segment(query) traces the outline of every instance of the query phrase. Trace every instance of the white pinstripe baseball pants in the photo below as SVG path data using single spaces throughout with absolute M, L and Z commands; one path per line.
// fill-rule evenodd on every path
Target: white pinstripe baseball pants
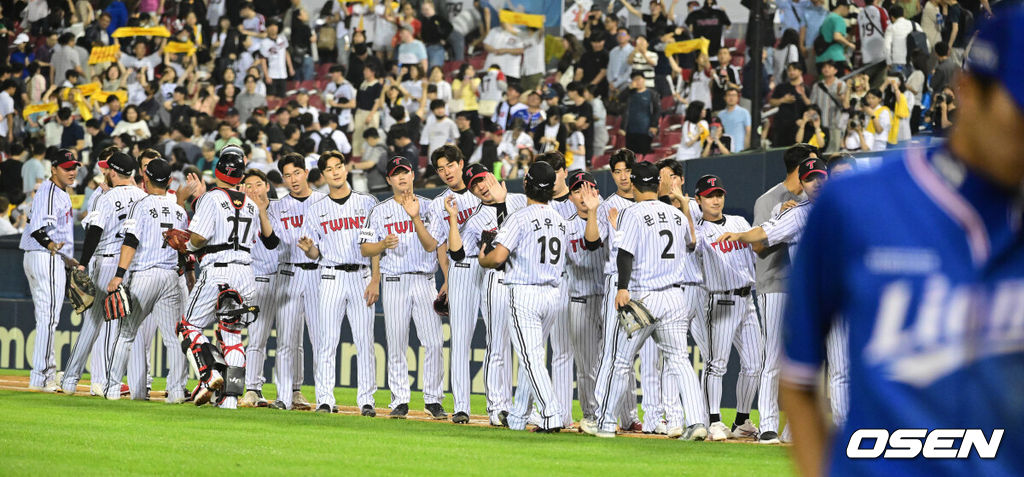
M 757 303 L 764 340 L 764 358 L 759 393 L 758 406 L 760 418 L 759 426 L 761 432 L 771 431 L 777 433 L 779 429 L 779 381 L 782 350 L 782 318 L 787 296 L 785 293 L 765 293 L 757 295 Z
M 182 376 L 180 383 L 183 393 L 188 391 L 185 387 L 185 379 L 187 372 L 186 357 L 181 351 L 175 328 L 180 318 L 181 304 L 178 308 L 171 321 L 165 322 L 156 318 L 151 314 L 143 319 L 136 335 L 135 342 L 130 351 L 127 366 L 127 382 L 131 391 L 137 389 L 149 389 L 152 382 L 152 375 L 157 373 L 155 369 L 151 374 L 150 366 L 152 362 L 150 351 L 155 339 L 158 328 L 162 342 L 166 349 L 166 362 L 168 366 L 167 385 L 167 392 L 173 391 L 171 383 L 175 382 L 170 371 L 176 364 L 171 360 L 180 360 L 181 364 Z M 178 286 L 180 290 L 181 302 L 188 296 L 188 290 L 184 276 L 178 276 Z
M 736 349 L 740 359 L 740 370 L 737 380 L 736 392 L 737 412 L 749 414 L 758 391 L 763 373 L 762 368 L 764 352 L 764 339 L 755 310 L 751 310 L 744 317 L 733 339 L 733 345 Z M 761 395 L 759 401 L 760 410 L 766 395 Z M 755 300 L 751 300 L 752 305 Z
M 119 258 L 97 255 L 91 262 L 89 270 L 91 278 L 96 286 L 97 292 L 93 306 L 84 312 L 82 319 L 82 328 L 73 347 L 65 369 L 64 382 L 60 384 L 66 391 L 74 391 L 88 360 L 90 364 L 90 381 L 105 386 L 107 381 L 106 375 L 110 368 L 113 345 L 117 338 L 117 324 L 105 321 L 103 310 L 103 302 L 107 295 L 106 286 L 115 275 Z
M 374 331 L 374 307 L 366 305 L 364 292 L 371 279 L 369 269 L 349 272 L 322 267 L 319 294 L 319 321 L 317 334 L 311 334 L 314 350 L 314 372 L 317 405 L 327 404 L 333 407 L 336 403 L 334 392 L 337 375 L 338 348 L 343 320 L 348 317 L 357 353 L 358 381 L 357 406 L 374 405 L 376 367 L 373 343 Z
M 569 322 L 569 304 L 567 275 L 563 275 L 558 288 L 557 310 L 549 317 L 550 323 L 545 322 L 544 341 L 550 341 L 551 365 L 551 375 L 553 388 L 563 419 L 563 427 L 569 427 L 572 423 L 573 381 L 573 372 L 574 364 L 572 342 L 570 337 Z
M 509 428 L 516 430 L 524 430 L 533 408 L 533 400 L 538 404 L 542 428 L 562 427 L 564 423 L 563 411 L 559 407 L 559 403 L 545 365 L 544 340 L 544 322 L 550 322 L 562 312 L 564 296 L 558 287 L 527 285 L 507 285 L 511 310 L 509 324 L 512 343 L 520 362 L 520 377 L 513 406 L 508 417 Z
M 509 296 L 503 281 L 504 272 L 496 270 L 487 270 L 484 274 L 484 286 L 483 293 L 485 301 L 483 313 L 487 331 L 487 347 L 485 355 L 484 374 L 488 414 L 512 410 L 512 363 L 509 321 L 510 311 L 508 300 Z
M 829 395 L 834 424 L 838 427 L 845 424 L 849 405 L 849 327 L 845 319 L 840 318 L 832 324 L 826 337 L 826 345 L 827 369 L 829 384 Z
M 705 366 L 702 372 L 702 380 L 710 414 L 719 414 L 722 391 L 722 379 L 727 369 L 730 353 L 741 325 L 755 313 L 752 296 L 739 296 L 713 293 L 708 295 L 706 312 L 702 320 L 696 320 L 691 330 L 705 360 Z M 753 349 L 756 353 L 743 353 L 746 358 L 746 371 L 742 370 L 745 365 L 741 362 L 741 375 L 737 382 L 738 396 L 744 392 L 756 392 L 761 369 L 760 364 L 761 348 L 754 345 Z
M 277 272 L 266 275 L 254 276 L 254 290 L 253 303 L 261 308 L 258 319 L 248 326 L 248 342 L 245 350 L 247 359 L 246 374 L 246 390 L 261 390 L 265 380 L 264 374 L 267 351 L 267 343 L 272 329 L 275 325 L 275 319 L 278 313 L 277 302 Z
M 307 326 L 311 342 L 319 332 L 319 297 L 320 275 L 319 269 L 305 270 L 290 264 L 282 263 L 278 270 L 276 303 L 277 307 L 276 323 L 277 333 L 277 351 L 275 361 L 275 381 L 277 385 L 277 400 L 282 401 L 287 409 L 291 409 L 293 393 L 287 391 L 300 390 L 304 377 L 304 330 Z
M 602 313 L 604 320 L 603 332 L 604 336 L 601 362 L 596 385 L 595 397 L 600 406 L 604 406 L 605 401 L 611 391 L 611 384 L 614 365 L 614 357 L 616 353 L 615 343 L 616 331 L 619 325 L 614 300 L 617 289 L 614 276 L 606 275 L 605 280 L 605 293 L 602 308 Z M 617 413 L 620 423 L 625 427 L 638 420 L 637 403 L 634 379 L 626 390 L 630 394 L 622 399 L 617 399 L 619 407 Z
M 449 318 L 451 334 L 450 353 L 450 372 L 451 388 L 454 400 L 454 412 L 463 412 L 470 414 L 471 375 L 470 371 L 472 339 L 484 300 L 481 291 L 485 271 L 480 267 L 477 257 L 466 257 L 462 262 L 450 261 L 448 276 L 449 285 L 448 290 Z
M 133 304 L 132 314 L 116 322 L 118 334 L 114 347 L 111 368 L 105 388 L 105 392 L 109 397 L 119 396 L 121 380 L 125 373 L 129 357 L 133 348 L 145 349 L 145 343 L 136 341 L 140 325 L 145 320 L 158 323 L 164 343 L 168 350 L 168 360 L 170 367 L 167 380 L 168 401 L 183 399 L 186 374 L 185 360 L 176 334 L 169 330 L 174 328 L 182 307 L 183 298 L 179 284 L 177 272 L 173 270 L 154 268 L 132 273 L 127 284 Z M 132 399 L 139 400 L 147 398 L 145 376 L 143 372 L 141 381 L 129 386 Z
M 664 290 L 645 292 L 631 292 L 633 298 L 644 303 L 658 321 L 652 325 L 639 330 L 630 339 L 620 325 L 615 327 L 616 334 L 611 347 L 616 350 L 609 396 L 601 410 L 597 426 L 604 431 L 615 432 L 617 401 L 625 395 L 632 376 L 631 364 L 642 343 L 653 337 L 664 358 L 664 386 L 674 393 L 679 393 L 681 397 L 680 406 L 668 406 L 665 411 L 669 427 L 681 426 L 687 424 L 704 423 L 707 418 L 707 411 L 702 398 L 696 374 L 689 360 L 686 337 L 691 320 L 685 307 L 679 307 L 680 303 L 685 303 L 686 297 L 683 289 L 673 287 Z
M 32 360 L 32 370 L 30 376 L 30 385 L 40 387 L 55 379 L 56 367 L 53 341 L 55 330 L 59 320 L 61 308 L 63 304 L 67 277 L 61 258 L 44 251 L 27 251 L 24 256 L 23 265 L 28 281 L 34 307 L 35 327 L 36 334 Z
M 424 351 L 422 372 L 423 378 L 422 386 L 425 404 L 443 402 L 443 364 L 442 347 L 443 341 L 441 320 L 432 307 L 437 291 L 433 274 L 403 274 L 398 276 L 383 276 L 381 296 L 385 316 L 388 364 L 387 369 L 388 383 L 392 396 L 390 405 L 392 409 L 401 404 L 408 404 L 410 397 L 410 379 L 407 360 L 410 318 L 415 324 L 417 335 Z
M 596 419 L 598 404 L 595 393 L 595 389 L 601 362 L 602 343 L 604 319 L 601 314 L 603 295 L 590 295 L 582 297 L 571 297 L 569 305 L 569 326 L 576 367 L 578 399 L 584 418 Z

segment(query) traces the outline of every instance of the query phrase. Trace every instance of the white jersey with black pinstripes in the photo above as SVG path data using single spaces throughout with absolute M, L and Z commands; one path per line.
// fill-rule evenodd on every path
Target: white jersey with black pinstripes
M 682 269 L 677 262 L 688 254 L 687 243 L 694 241 L 689 231 L 689 224 L 683 212 L 673 206 L 657 200 L 640 201 L 619 215 L 619 250 L 633 254 L 633 267 L 630 278 L 629 291 L 649 291 L 665 289 L 682 282 Z
M 500 227 L 494 243 L 503 245 L 510 251 L 504 278 L 505 285 L 540 285 L 557 286 L 564 270 L 565 262 L 564 255 L 567 247 L 566 226 L 560 214 L 551 206 L 544 204 L 532 204 L 511 214 Z
M 271 203 L 267 210 L 274 231 L 280 240 L 278 256 L 281 263 L 306 263 L 311 262 L 298 246 L 298 242 L 305 234 L 303 226 L 307 208 L 327 195 L 314 190 L 310 195 L 303 199 L 299 199 L 289 195 Z
M 251 264 L 252 260 L 250 251 L 256 242 L 261 230 L 259 209 L 249 198 L 237 192 L 234 199 L 225 189 L 215 188 L 205 193 L 197 200 L 195 212 L 189 224 L 188 230 L 206 239 L 206 247 L 230 244 L 233 248 L 202 255 L 201 264 L 224 263 Z
M 702 284 L 704 280 L 704 275 L 701 262 L 696 253 L 688 253 L 683 260 L 682 275 L 682 283 L 687 284 Z M 687 208 L 689 213 L 695 225 L 702 217 L 702 212 L 696 200 L 691 198 Z
M 97 200 L 95 210 L 89 213 L 83 221 L 84 227 L 96 226 L 102 229 L 102 233 L 95 251 L 96 255 L 118 255 L 124 238 L 121 230 L 123 222 L 127 218 L 131 205 L 136 201 L 147 195 L 143 190 L 133 185 L 123 185 L 113 187 L 106 192 Z
M 429 233 L 441 244 L 447 242 L 449 230 L 448 214 L 445 208 L 445 201 L 448 196 L 454 196 L 456 208 L 458 212 L 458 223 L 461 228 L 466 222 L 478 209 L 481 203 L 480 199 L 466 189 L 458 192 L 448 188 L 431 200 L 429 210 L 432 227 Z
M 381 256 L 380 263 L 381 272 L 386 275 L 397 275 L 407 273 L 434 273 L 438 265 L 436 253 L 425 251 L 418 238 L 413 221 L 403 207 L 393 197 L 381 202 L 372 209 L 367 220 L 367 226 L 360 232 L 360 243 L 369 243 L 378 242 L 391 234 L 397 235 L 399 242 L 395 249 L 386 249 Z M 428 210 L 430 200 L 417 195 L 421 211 Z M 431 227 L 429 214 L 420 214 L 428 231 Z
M 480 204 L 474 213 L 460 228 L 460 235 L 462 239 L 464 252 L 467 257 L 479 255 L 481 232 L 486 231 L 497 231 L 499 226 L 497 215 L 497 209 L 495 205 Z M 510 214 L 527 206 L 527 200 L 525 194 L 509 193 L 505 198 L 506 214 Z
M 373 196 L 352 192 L 344 199 L 336 199 L 326 196 L 309 206 L 304 222 L 305 234 L 314 241 L 320 252 L 320 264 L 325 266 L 348 265 L 370 265 L 370 258 L 362 256 L 359 249 L 359 234 L 365 228 L 368 215 L 378 202 Z
M 265 276 L 273 274 L 277 271 L 279 263 L 279 247 L 272 249 L 267 249 L 261 240 L 257 240 L 253 245 L 251 252 L 253 272 L 255 276 Z
M 51 180 L 46 180 L 39 186 L 32 200 L 28 222 L 22 234 L 19 247 L 23 251 L 47 251 L 31 234 L 42 227 L 51 241 L 65 244 L 60 253 L 68 257 L 72 256 L 74 252 L 73 223 L 72 206 L 70 198 L 66 191 L 62 190 Z
M 97 188 L 89 197 L 85 209 L 87 212 L 91 212 L 96 209 L 96 204 L 98 200 L 106 191 L 102 188 Z
M 722 292 L 751 286 L 754 282 L 754 254 L 750 245 L 740 242 L 727 242 L 713 243 L 725 232 L 745 232 L 751 228 L 749 224 L 743 217 L 724 214 L 722 219 L 716 222 L 701 219 L 695 224 L 698 238 L 696 250 L 703 268 L 706 288 L 711 292 Z
M 618 194 L 612 194 L 601 203 L 597 210 L 597 215 L 600 237 L 607 250 L 607 261 L 604 268 L 604 275 L 615 275 L 617 272 L 617 244 L 614 239 L 615 234 L 615 230 L 610 224 L 608 215 L 610 210 L 614 208 L 620 213 L 628 207 L 636 204 L 632 199 L 623 197 Z
M 186 213 L 177 203 L 175 197 L 168 195 L 145 195 L 132 204 L 120 230 L 122 236 L 132 235 L 138 239 L 138 244 L 129 269 L 133 271 L 157 268 L 175 270 L 178 265 L 178 252 L 166 245 L 163 235 L 164 231 L 172 229 L 183 229 L 187 227 L 188 221 Z
M 577 213 L 577 210 L 575 206 L 569 198 L 569 193 L 561 197 L 552 199 L 548 204 L 550 206 L 554 209 L 561 215 L 563 219 L 567 219 Z
M 601 295 L 604 291 L 604 279 L 603 268 L 607 255 L 606 249 L 602 246 L 595 250 L 587 250 L 585 242 L 586 219 L 574 214 L 566 220 L 566 234 L 568 239 L 566 253 L 566 268 L 569 277 L 568 284 L 568 292 L 570 297 L 583 297 L 591 295 Z
M 788 243 L 788 252 L 790 257 L 795 257 L 797 247 L 804 230 L 808 216 L 811 210 L 811 203 L 805 200 L 791 208 L 773 215 L 773 218 L 760 225 L 766 235 L 769 247 L 781 243 Z M 775 207 L 781 210 L 781 203 Z

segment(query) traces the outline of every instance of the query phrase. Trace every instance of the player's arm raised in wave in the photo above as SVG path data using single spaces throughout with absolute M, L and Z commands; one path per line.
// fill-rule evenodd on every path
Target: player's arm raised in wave
M 583 183 L 582 188 L 584 205 L 587 207 L 588 213 L 586 219 L 586 224 L 584 234 L 584 247 L 588 250 L 596 250 L 603 246 L 600 236 L 600 230 L 598 218 L 598 211 L 601 201 L 599 191 L 588 183 Z
M 437 250 L 438 246 L 438 241 L 430 234 L 425 225 L 420 214 L 420 200 L 416 195 L 411 192 L 400 197 L 395 197 L 412 220 L 416 234 L 423 248 L 428 252 L 433 252 Z
M 465 258 L 465 252 L 463 248 L 463 241 L 458 226 L 458 212 L 455 197 L 451 195 L 445 198 L 444 205 L 445 210 L 448 214 L 448 227 L 449 227 L 447 252 L 453 260 L 459 261 Z

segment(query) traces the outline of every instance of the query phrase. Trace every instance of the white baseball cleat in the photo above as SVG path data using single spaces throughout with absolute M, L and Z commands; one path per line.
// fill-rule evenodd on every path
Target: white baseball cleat
M 725 424 L 720 421 L 716 421 L 710 425 L 708 432 L 710 437 L 710 440 L 714 441 L 718 441 L 727 440 L 731 434 L 728 428 Z
M 596 420 L 585 418 L 580 420 L 580 429 L 584 432 L 591 435 L 597 435 L 599 431 Z
M 184 403 L 186 400 L 184 396 L 179 394 L 180 395 L 173 395 L 169 394 L 165 399 L 165 403 L 170 404 L 177 404 Z
M 746 419 L 742 424 L 733 428 L 731 432 L 734 438 L 756 438 L 759 434 L 759 429 L 753 425 L 750 419 Z
M 90 394 L 94 396 L 105 396 L 104 390 L 104 386 L 99 383 L 90 383 Z
M 681 440 L 694 441 L 702 441 L 706 439 L 708 435 L 708 431 L 704 424 L 700 423 L 691 425 L 687 428 L 680 438 Z
M 617 434 L 613 431 L 611 431 L 600 430 L 595 433 L 596 437 L 603 438 L 615 438 Z
M 778 434 L 773 431 L 765 431 L 759 435 L 758 443 L 763 444 L 779 444 L 780 440 Z
M 50 393 L 55 393 L 58 388 L 57 384 L 53 381 L 48 381 L 42 386 L 34 386 L 30 385 L 29 389 L 33 391 L 43 392 Z
M 259 397 L 254 390 L 247 390 L 243 396 L 238 402 L 238 407 L 249 408 L 253 408 L 258 406 Z
M 543 427 L 543 419 L 535 407 L 528 419 L 528 424 L 534 425 L 538 427 Z
M 683 435 L 683 428 L 680 426 L 676 426 L 667 430 L 666 435 L 670 438 L 677 438 Z
M 667 434 L 668 430 L 667 424 L 664 422 L 659 422 L 655 428 L 653 432 L 654 434 L 665 435 Z
M 210 377 L 205 386 L 211 390 L 219 390 L 223 388 L 224 379 L 220 372 L 216 370 L 212 370 Z
M 312 404 L 304 397 L 300 391 L 294 391 L 292 401 L 292 409 L 295 410 L 307 410 L 307 411 L 312 409 Z

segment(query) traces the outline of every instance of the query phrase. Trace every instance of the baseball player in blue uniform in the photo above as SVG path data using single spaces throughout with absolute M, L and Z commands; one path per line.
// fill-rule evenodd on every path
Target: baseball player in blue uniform
M 347 315 L 357 351 L 358 387 L 357 403 L 363 416 L 376 416 L 373 395 L 376 391 L 376 364 L 373 343 L 374 306 L 380 290 L 379 257 L 368 258 L 361 255 L 359 248 L 359 235 L 372 208 L 378 204 L 373 196 L 353 192 L 347 182 L 349 162 L 341 152 L 331 151 L 319 156 L 318 167 L 330 188 L 330 194 L 309 206 L 304 220 L 306 235 L 297 243 L 308 258 L 319 263 L 321 276 L 319 292 L 320 307 L 319 314 L 321 320 L 315 333 L 311 333 L 314 349 L 315 388 L 317 397 L 317 412 L 336 412 L 334 390 L 337 373 L 337 349 L 340 338 L 342 321 Z
M 34 308 L 36 337 L 32 359 L 29 389 L 54 393 L 60 384 L 56 382 L 56 366 L 53 339 L 64 298 L 67 277 L 64 260 L 72 258 L 74 252 L 73 225 L 73 215 L 70 198 L 65 189 L 74 182 L 75 175 L 80 164 L 73 152 L 65 148 L 48 158 L 51 164 L 51 178 L 40 185 L 32 200 L 28 221 L 21 238 L 19 247 L 26 252 L 23 263 L 31 291 Z
M 388 384 L 392 394 L 390 417 L 403 419 L 407 416 L 410 388 L 407 358 L 410 319 L 415 322 L 417 334 L 424 349 L 423 367 L 425 411 L 434 419 L 446 419 L 447 415 L 442 407 L 443 389 L 442 327 L 440 318 L 432 307 L 437 294 L 433 276 L 437 268 L 436 248 L 438 244 L 428 230 L 429 217 L 421 216 L 420 212 L 428 209 L 429 201 L 413 193 L 414 166 L 405 157 L 395 156 L 387 163 L 387 179 L 395 196 L 374 207 L 360 236 L 361 254 L 366 257 L 381 256 L 380 267 L 382 276 L 381 295 L 387 332 Z
M 873 170 L 830 182 L 812 208 L 792 267 L 789 305 L 785 314 L 782 401 L 792 430 L 797 468 L 805 475 L 1017 475 L 1024 466 L 1024 440 L 1018 430 L 1024 422 L 1024 408 L 1020 403 L 1020 370 L 1024 368 L 1024 340 L 1021 299 L 1024 295 L 1024 218 L 1020 204 L 1024 177 L 1024 69 L 1024 7 L 995 8 L 994 18 L 981 24 L 966 59 L 967 67 L 959 80 L 957 120 L 945 145 L 931 150 L 909 149 Z M 819 367 L 825 358 L 825 335 L 839 315 L 849 324 L 851 394 L 847 423 L 830 436 L 815 391 Z
M 445 205 L 449 197 L 454 198 L 455 216 L 458 225 L 463 225 L 480 207 L 480 199 L 470 192 L 463 180 L 464 159 L 461 151 L 453 145 L 443 145 L 431 153 L 431 160 L 438 174 L 448 187 L 434 198 L 430 204 L 432 234 L 438 242 L 437 258 L 445 280 L 437 296 L 443 301 L 447 296 L 451 332 L 450 377 L 454 404 L 453 423 L 464 424 L 469 422 L 471 385 L 470 370 L 472 336 L 475 330 L 482 303 L 481 287 L 483 282 L 483 272 L 475 258 L 463 258 L 462 262 L 449 260 L 448 251 L 449 220 L 450 214 Z
M 521 364 L 521 373 L 513 408 L 507 418 L 509 429 L 523 430 L 529 420 L 534 401 L 538 403 L 540 418 L 537 428 L 538 432 L 556 432 L 564 426 L 564 417 L 545 366 L 544 340 L 545 322 L 552 322 L 563 316 L 563 307 L 559 289 L 565 261 L 564 256 L 566 237 L 565 225 L 561 215 L 548 204 L 552 197 L 556 178 L 555 170 L 547 162 L 535 162 L 524 177 L 524 188 L 529 204 L 509 216 L 490 245 L 485 245 L 484 253 L 480 257 L 480 265 L 486 268 L 494 268 L 502 264 L 508 264 L 504 279 L 510 302 L 510 330 L 513 346 Z

